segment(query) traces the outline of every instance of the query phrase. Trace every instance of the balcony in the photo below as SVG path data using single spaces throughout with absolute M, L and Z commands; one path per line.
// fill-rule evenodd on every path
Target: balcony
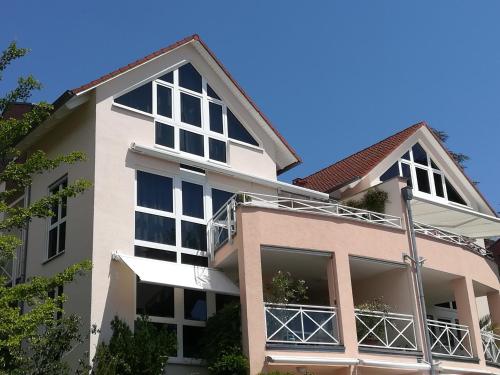
M 416 351 L 417 347 L 414 320 L 413 315 L 403 314 L 389 313 L 377 311 L 369 311 L 356 309 L 355 311 L 358 345 L 362 347 L 385 349 L 411 351 Z
M 485 356 L 487 362 L 495 365 L 500 366 L 500 335 L 494 334 L 493 332 L 483 331 L 482 330 L 481 334 L 483 349 Z
M 265 303 L 265 308 L 266 334 L 266 344 L 287 347 L 305 347 L 334 346 L 340 344 L 338 332 L 337 319 L 337 312 L 335 307 L 306 305 L 282 304 Z
M 470 337 L 469 327 L 463 325 L 427 319 L 428 324 L 427 327 L 430 337 L 432 353 L 441 356 L 448 357 L 473 358 L 473 354 Z

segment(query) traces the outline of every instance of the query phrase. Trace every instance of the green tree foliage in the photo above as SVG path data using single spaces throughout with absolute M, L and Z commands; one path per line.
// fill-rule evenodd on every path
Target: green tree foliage
M 210 375 L 246 375 L 248 368 L 248 360 L 242 353 L 241 314 L 240 304 L 236 303 L 230 303 L 225 306 L 213 316 L 208 319 L 204 334 L 201 339 L 201 350 L 203 359 L 206 361 Z
M 380 213 L 385 213 L 385 206 L 388 200 L 388 193 L 375 188 L 368 190 L 361 199 L 357 200 L 348 200 L 345 204 L 350 207 L 362 209 Z
M 49 292 L 70 282 L 91 268 L 90 262 L 81 262 L 52 277 L 36 277 L 14 286 L 6 285 L 6 275 L 0 274 L 0 374 L 66 374 L 69 370 L 63 359 L 64 354 L 71 350 L 72 346 L 83 339 L 79 333 L 79 318 L 75 316 L 67 316 L 63 314 L 63 306 L 66 296 L 51 296 Z M 13 232 L 17 230 L 24 229 L 33 218 L 46 218 L 54 215 L 52 208 L 72 197 L 79 195 L 90 186 L 89 182 L 81 180 L 73 183 L 56 193 L 31 202 L 25 207 L 13 207 L 9 204 L 17 197 L 22 196 L 31 183 L 34 176 L 50 171 L 64 164 L 71 164 L 84 160 L 84 155 L 78 151 L 50 159 L 43 151 L 36 151 L 26 155 L 16 148 L 16 144 L 34 128 L 50 116 L 53 107 L 46 103 L 39 103 L 32 106 L 31 110 L 18 119 L 5 116 L 0 117 L 0 182 L 5 183 L 6 189 L 0 193 L 0 210 L 4 218 L 0 223 L 0 266 L 4 268 L 13 258 L 16 250 L 21 244 L 21 240 Z M 32 76 L 18 78 L 16 87 L 0 96 L 0 113 L 5 114 L 11 102 L 25 102 L 30 98 L 32 91 L 40 89 L 42 85 Z M 26 55 L 27 49 L 19 48 L 12 42 L 0 56 L 0 81 L 7 67 L 15 60 Z M 44 251 L 45 243 L 40 243 L 40 252 Z M 62 314 L 62 319 L 54 319 L 57 314 Z
M 148 317 L 141 317 L 136 321 L 134 332 L 128 327 L 128 325 L 117 317 L 111 321 L 112 336 L 108 344 L 104 343 L 99 344 L 90 370 L 92 375 L 158 375 L 163 374 L 169 356 L 175 354 L 176 348 L 176 337 L 174 333 L 168 331 L 163 327 L 159 327 L 149 321 Z
M 284 304 L 303 303 L 308 300 L 308 287 L 306 284 L 305 280 L 297 280 L 292 276 L 290 272 L 284 272 L 279 270 L 272 279 L 266 298 L 266 302 Z
M 462 168 L 466 168 L 465 163 L 471 158 L 467 155 L 462 153 L 458 153 L 450 150 L 448 149 L 449 152 L 452 157 Z M 443 144 L 445 144 L 449 137 L 449 135 L 444 131 L 433 128 L 431 128 L 432 131 Z

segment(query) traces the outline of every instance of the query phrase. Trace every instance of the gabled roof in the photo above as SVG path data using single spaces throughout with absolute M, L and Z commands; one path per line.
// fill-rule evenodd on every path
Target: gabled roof
M 355 180 L 363 177 L 367 174 L 407 139 L 422 127 L 427 126 L 424 122 L 420 122 L 401 131 L 379 142 L 356 153 L 304 178 L 298 178 L 293 181 L 294 184 L 311 189 L 329 193 Z
M 199 42 L 201 45 L 245 98 L 288 150 L 292 154 L 296 161 L 278 171 L 278 173 L 282 173 L 301 163 L 302 159 L 273 125 L 270 121 L 258 107 L 255 103 L 236 81 L 229 72 L 197 34 L 194 34 L 166 47 L 156 51 L 142 58 L 102 76 L 83 85 L 68 91 L 64 94 L 79 95 L 100 85 L 120 75 L 181 46 L 193 42 Z

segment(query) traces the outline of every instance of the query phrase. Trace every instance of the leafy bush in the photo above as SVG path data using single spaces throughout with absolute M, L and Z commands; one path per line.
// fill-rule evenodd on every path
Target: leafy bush
M 294 303 L 302 303 L 308 300 L 307 291 L 308 293 L 308 288 L 304 280 L 295 280 L 292 276 L 290 272 L 286 272 L 278 271 L 272 279 L 269 292 L 266 298 L 266 302 L 287 304 Z
M 374 332 L 369 334 L 363 341 L 364 344 L 367 341 L 375 341 L 380 344 L 380 339 L 385 340 L 385 329 L 382 323 L 378 324 L 374 329 L 373 328 L 379 321 L 381 317 L 360 316 L 360 319 L 369 327 L 374 330 L 372 331 Z M 356 306 L 356 309 L 362 310 L 368 312 L 380 312 L 386 314 L 391 311 L 391 307 L 387 304 L 383 302 L 383 297 L 378 297 L 360 304 Z M 367 327 L 357 320 L 356 321 L 357 335 L 358 339 L 363 338 L 369 331 Z
M 388 200 L 388 193 L 377 188 L 373 188 L 368 190 L 361 199 L 357 200 L 349 200 L 344 204 L 350 207 L 362 209 L 380 213 L 385 213 L 385 206 Z
M 132 332 L 126 323 L 115 317 L 111 323 L 113 333 L 108 345 L 104 343 L 99 344 L 92 364 L 91 375 L 159 375 L 163 373 L 168 360 L 168 356 L 174 354 L 176 349 L 176 338 L 174 334 L 151 323 L 147 317 L 142 317 L 137 320 L 135 326 L 135 332 Z
M 246 375 L 248 368 L 248 360 L 242 353 L 241 317 L 240 306 L 238 303 L 230 303 L 225 306 L 213 316 L 208 319 L 201 342 L 201 351 L 203 359 L 206 361 L 208 368 L 210 374 L 219 375 Z

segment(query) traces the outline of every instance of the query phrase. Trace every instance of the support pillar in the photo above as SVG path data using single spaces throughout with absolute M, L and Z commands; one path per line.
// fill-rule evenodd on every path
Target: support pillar
M 452 285 L 457 306 L 458 319 L 460 324 L 468 326 L 470 335 L 470 339 L 473 355 L 479 358 L 481 364 L 485 365 L 485 360 L 482 345 L 478 314 L 472 279 L 465 277 L 452 280 Z

